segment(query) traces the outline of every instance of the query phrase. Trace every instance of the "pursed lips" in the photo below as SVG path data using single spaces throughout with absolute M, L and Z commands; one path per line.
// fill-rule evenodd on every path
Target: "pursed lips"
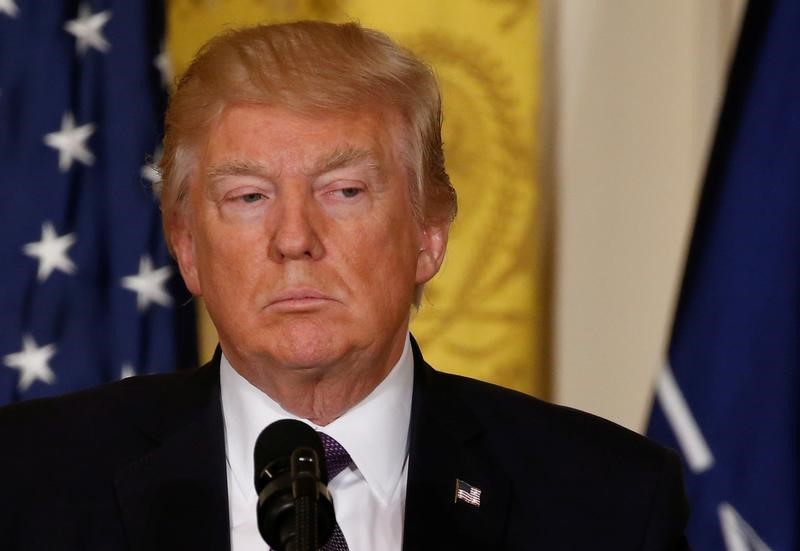
M 308 307 L 335 300 L 334 298 L 316 289 L 304 287 L 302 288 L 292 288 L 281 291 L 272 297 L 266 307 L 271 307 L 275 306 L 282 307 Z

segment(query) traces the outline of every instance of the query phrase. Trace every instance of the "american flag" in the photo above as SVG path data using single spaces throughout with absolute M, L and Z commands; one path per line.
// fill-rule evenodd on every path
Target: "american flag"
M 136 374 L 168 371 L 195 364 L 194 309 L 165 247 L 152 185 L 158 176 L 150 165 L 157 156 L 170 69 L 164 50 L 164 5 L 160 0 L 91 0 L 73 1 L 0 0 L 0 261 L 0 404 L 70 391 Z
M 454 502 L 461 501 L 465 502 L 473 506 L 480 507 L 481 490 L 459 479 L 456 479 L 455 497 Z

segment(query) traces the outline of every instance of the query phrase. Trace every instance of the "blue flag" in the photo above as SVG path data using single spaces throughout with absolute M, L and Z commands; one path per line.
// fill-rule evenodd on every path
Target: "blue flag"
M 682 451 L 687 475 L 687 490 L 693 509 L 687 536 L 696 551 L 749 550 L 795 551 L 800 548 L 800 463 L 798 411 L 800 400 L 800 143 L 800 4 L 797 0 L 751 1 L 747 10 L 703 190 L 668 354 L 668 364 L 658 379 L 655 403 L 648 432 L 652 437 Z
M 163 51 L 164 2 L 147 0 L 96 0 L 39 2 L 31 0 L 0 0 L 0 271 L 0 403 L 61 393 L 136 374 L 169 371 L 194 364 L 196 356 L 193 307 L 164 246 L 157 203 L 151 188 L 157 176 L 151 165 L 157 154 L 170 67 Z

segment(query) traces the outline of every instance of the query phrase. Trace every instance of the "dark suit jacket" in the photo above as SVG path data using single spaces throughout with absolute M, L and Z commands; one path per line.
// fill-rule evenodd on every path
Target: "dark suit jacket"
M 601 419 L 470 379 L 439 373 L 428 367 L 414 345 L 415 368 L 404 542 L 404 550 L 428 549 L 613 550 L 687 550 L 682 532 L 688 516 L 677 456 L 631 432 Z M 0 546 L 4 549 L 47 550 L 228 550 L 229 542 L 224 434 L 219 387 L 219 354 L 198 370 L 170 375 L 139 377 L 65 397 L 18 404 L 0 410 Z M 479 508 L 454 498 L 456 478 L 482 490 Z

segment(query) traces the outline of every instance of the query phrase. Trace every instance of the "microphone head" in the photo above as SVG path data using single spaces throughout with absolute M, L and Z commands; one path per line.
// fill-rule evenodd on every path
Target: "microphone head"
M 295 545 L 305 545 L 307 537 L 314 537 L 314 542 L 323 543 L 328 540 L 336 524 L 332 499 L 326 487 L 327 479 L 323 446 L 318 433 L 303 422 L 288 419 L 275 422 L 266 427 L 258 437 L 254 448 L 255 486 L 258 495 L 257 516 L 259 532 L 270 548 L 282 551 L 293 549 Z
M 256 492 L 260 492 L 266 482 L 263 479 L 264 469 L 275 462 L 286 463 L 277 465 L 279 470 L 288 469 L 289 465 L 288 460 L 296 448 L 307 447 L 315 451 L 319 460 L 321 481 L 327 485 L 327 472 L 323 447 L 318 433 L 308 425 L 300 421 L 288 419 L 284 419 L 272 423 L 263 430 L 257 439 L 254 449 L 254 459 Z

